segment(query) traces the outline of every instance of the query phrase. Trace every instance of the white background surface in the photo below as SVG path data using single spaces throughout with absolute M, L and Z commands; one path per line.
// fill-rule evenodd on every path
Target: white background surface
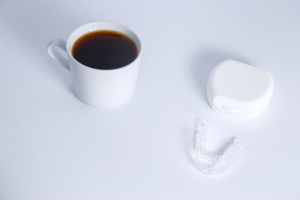
M 300 100 L 299 86 L 300 64 L 300 2 L 296 0 L 276 1 L 249 0 L 245 1 L 223 0 L 149 1 L 127 0 L 98 1 L 94 0 L 77 1 L 65 0 L 37 1 L 31 0 L 0 0 L 0 185 L 0 200 L 41 200 L 148 199 L 194 200 L 199 199 L 265 199 L 300 199 L 300 156 L 300 128 L 299 124 Z M 133 98 L 124 106 L 111 110 L 101 110 L 85 105 L 75 96 L 69 72 L 48 56 L 46 46 L 51 39 L 57 37 L 65 39 L 78 26 L 95 21 L 113 21 L 125 24 L 134 30 L 142 39 L 145 51 L 137 87 Z M 206 100 L 206 84 L 210 71 L 220 62 L 229 58 L 268 70 L 274 76 L 275 90 L 269 106 L 261 115 L 249 120 L 231 118 L 213 111 Z M 206 121 L 211 135 L 208 144 L 208 149 L 216 152 L 235 135 L 245 143 L 247 149 L 244 155 L 225 175 L 217 177 L 206 176 L 199 172 L 193 163 L 194 158 L 192 153 L 195 133 L 195 124 L 197 117 Z

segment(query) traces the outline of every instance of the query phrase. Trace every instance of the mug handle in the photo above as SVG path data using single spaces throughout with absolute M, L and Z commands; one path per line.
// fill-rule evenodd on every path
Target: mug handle
M 68 60 L 61 55 L 61 54 L 56 51 L 54 47 L 58 47 L 65 51 L 67 54 L 66 45 L 66 41 L 62 39 L 58 38 L 52 40 L 48 43 L 47 48 L 48 54 L 55 60 L 59 62 L 63 67 L 69 71 L 70 71 L 70 66 L 69 68 Z

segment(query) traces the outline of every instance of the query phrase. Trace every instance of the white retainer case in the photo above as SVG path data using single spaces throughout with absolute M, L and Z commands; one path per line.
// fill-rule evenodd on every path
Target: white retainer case
M 266 108 L 270 101 L 274 90 L 274 82 L 271 73 L 266 70 L 232 60 L 225 60 L 214 68 L 210 75 L 207 86 L 207 94 L 208 100 L 213 109 L 220 112 L 234 117 L 247 119 L 255 116 L 261 113 Z

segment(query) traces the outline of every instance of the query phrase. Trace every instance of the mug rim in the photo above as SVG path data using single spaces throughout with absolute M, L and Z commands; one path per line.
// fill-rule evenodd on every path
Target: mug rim
M 141 39 L 139 37 L 133 30 L 126 26 L 120 23 L 109 21 L 101 21 L 97 22 L 93 22 L 82 25 L 73 30 L 69 36 L 66 43 L 66 49 L 69 56 L 69 58 L 70 58 L 80 66 L 91 70 L 102 71 L 110 71 L 121 70 L 131 65 L 139 59 L 142 55 L 143 50 L 142 45 Z M 83 64 L 77 61 L 73 56 L 71 52 L 71 50 L 74 44 L 73 44 L 71 48 L 68 48 L 72 35 L 73 35 L 80 29 L 86 26 L 90 26 L 94 24 L 98 24 L 101 23 L 109 23 L 117 25 L 122 26 L 134 34 L 137 38 L 140 44 L 140 50 L 138 53 L 137 57 L 130 63 L 126 65 L 119 68 L 113 69 L 96 69 Z M 88 33 L 89 32 L 86 32 L 75 39 L 75 41 L 82 36 Z

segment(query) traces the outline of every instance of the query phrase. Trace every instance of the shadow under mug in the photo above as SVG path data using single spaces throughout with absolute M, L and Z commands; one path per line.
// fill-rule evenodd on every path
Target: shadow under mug
M 94 22 L 82 26 L 73 31 L 70 35 L 67 41 L 57 38 L 49 42 L 47 49 L 50 56 L 57 61 L 65 68 L 71 72 L 71 75 L 75 92 L 78 97 L 85 103 L 94 107 L 107 108 L 118 106 L 130 99 L 134 92 L 137 80 L 142 54 L 142 48 L 141 41 L 135 33 L 127 27 L 121 24 L 112 22 Z M 81 36 L 93 31 L 97 31 L 100 30 L 110 30 L 125 34 L 134 41 L 138 49 L 138 56 L 134 61 L 127 65 L 120 68 L 107 70 L 95 69 L 84 65 L 78 62 L 72 55 L 71 51 L 74 44 Z M 58 47 L 66 51 L 68 60 L 56 51 L 54 47 Z

